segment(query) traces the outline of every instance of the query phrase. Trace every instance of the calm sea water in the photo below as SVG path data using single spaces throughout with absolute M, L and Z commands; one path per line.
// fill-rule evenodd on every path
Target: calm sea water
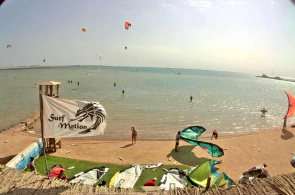
M 0 70 L 0 130 L 19 123 L 28 118 L 39 109 L 38 88 L 37 83 L 49 80 L 61 81 L 63 83 L 59 98 L 95 101 L 99 101 L 105 108 L 108 114 L 108 121 L 104 136 L 97 139 L 130 139 L 131 135 L 130 127 L 135 126 L 138 132 L 138 139 L 174 139 L 176 132 L 192 125 L 200 125 L 206 128 L 205 136 L 210 135 L 215 128 L 222 134 L 239 134 L 282 126 L 283 118 L 287 111 L 288 101 L 284 91 L 288 91 L 295 95 L 295 83 L 257 78 L 252 75 L 225 72 L 181 69 L 153 68 L 127 67 L 107 67 L 85 66 L 81 67 L 64 67 L 4 70 Z M 259 111 L 264 107 L 269 111 L 263 119 Z M 288 123 L 294 122 L 294 117 L 289 119 Z M 193 102 L 190 102 L 190 95 L 193 95 Z M 70 85 L 67 80 L 73 80 Z M 125 95 L 121 95 L 124 88 Z M 80 86 L 76 85 L 79 80 Z M 116 81 L 116 87 L 113 86 Z

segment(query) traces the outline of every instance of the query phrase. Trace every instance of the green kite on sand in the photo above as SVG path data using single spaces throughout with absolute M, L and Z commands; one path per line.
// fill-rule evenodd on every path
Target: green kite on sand
M 200 126 L 191 126 L 181 131 L 181 139 L 193 145 L 198 146 L 205 150 L 213 157 L 219 157 L 224 155 L 223 149 L 221 148 L 217 145 L 211 143 L 199 141 L 197 140 L 199 136 L 201 136 L 202 133 L 206 131 L 206 130 L 204 127 Z
M 209 158 L 209 160 L 198 166 L 194 168 L 190 171 L 188 175 L 188 179 L 193 185 L 197 186 L 206 187 L 208 180 L 209 177 L 210 179 L 210 187 L 217 186 L 217 187 L 221 187 L 225 185 L 230 185 L 234 183 L 233 180 L 228 177 L 224 172 L 220 174 L 216 172 L 214 166 L 221 163 L 220 161 L 210 160 Z

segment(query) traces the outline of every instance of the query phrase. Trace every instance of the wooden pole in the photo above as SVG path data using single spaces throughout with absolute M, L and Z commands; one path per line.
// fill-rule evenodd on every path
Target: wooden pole
M 43 119 L 43 105 L 42 94 L 41 92 L 43 91 L 40 91 L 39 95 L 40 107 L 40 115 L 41 129 L 41 133 L 43 144 L 43 150 L 45 162 L 46 170 L 46 175 L 49 175 L 47 161 L 46 155 L 46 151 L 45 149 L 46 145 L 44 137 Z
M 287 118 L 284 118 L 283 130 L 284 129 L 286 129 Z
M 53 97 L 53 85 L 51 85 L 50 88 L 50 97 Z
M 44 86 L 46 87 L 45 94 L 45 95 L 49 95 L 48 88 L 50 87 L 48 85 Z
M 57 92 L 56 97 L 59 98 L 59 91 L 60 85 L 58 83 L 56 87 L 58 88 L 56 88 Z

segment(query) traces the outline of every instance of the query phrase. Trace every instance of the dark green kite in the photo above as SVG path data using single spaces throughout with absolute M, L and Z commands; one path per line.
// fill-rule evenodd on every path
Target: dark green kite
M 211 143 L 199 141 L 197 140 L 199 136 L 201 136 L 202 133 L 206 131 L 206 130 L 204 127 L 200 126 L 191 126 L 181 131 L 181 139 L 193 145 L 198 146 L 205 150 L 213 157 L 219 157 L 224 155 L 223 149 L 221 148 L 217 145 Z

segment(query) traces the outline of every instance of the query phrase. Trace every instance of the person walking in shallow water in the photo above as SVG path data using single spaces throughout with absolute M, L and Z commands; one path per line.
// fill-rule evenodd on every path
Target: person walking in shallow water
M 125 91 L 123 89 L 122 91 L 122 95 L 124 95 Z
M 190 100 L 192 103 L 193 98 L 190 94 Z
M 135 144 L 136 143 L 137 131 L 136 132 L 135 127 L 131 127 L 132 133 L 132 144 Z
M 262 114 L 261 115 L 263 118 L 265 115 L 265 114 L 267 111 L 264 107 L 261 111 Z

